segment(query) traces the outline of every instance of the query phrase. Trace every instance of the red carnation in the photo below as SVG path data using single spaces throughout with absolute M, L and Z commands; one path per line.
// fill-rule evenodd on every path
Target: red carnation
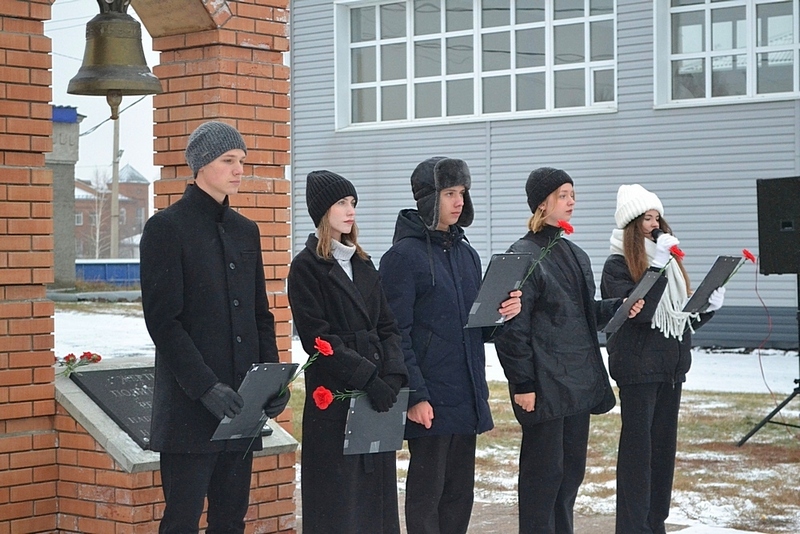
M 756 262 L 756 256 L 751 253 L 748 249 L 744 249 L 743 248 L 742 253 L 745 259 L 750 261 L 755 264 Z
M 86 351 L 82 353 L 80 357 L 81 360 L 91 360 L 93 355 L 94 354 L 88 351 Z
M 323 386 L 318 386 L 314 391 L 312 395 L 314 401 L 317 407 L 321 410 L 327 409 L 334 399 L 333 394 L 330 390 Z
M 330 343 L 319 337 L 316 337 L 314 347 L 318 352 L 324 356 L 331 356 L 334 352 Z
M 102 358 L 101 357 L 99 354 L 95 353 L 91 353 L 90 356 L 89 361 L 93 362 L 94 363 L 100 362 Z
M 685 254 L 677 245 L 673 245 L 670 249 L 670 253 L 676 257 L 681 260 L 683 260 L 685 256 Z
M 568 235 L 572 234 L 574 231 L 574 227 L 568 222 L 564 220 L 559 220 L 557 223 L 558 227 L 562 229 L 565 234 Z
M 77 361 L 77 357 L 72 353 L 68 354 L 69 355 L 64 356 L 63 361 L 66 363 L 73 363 Z

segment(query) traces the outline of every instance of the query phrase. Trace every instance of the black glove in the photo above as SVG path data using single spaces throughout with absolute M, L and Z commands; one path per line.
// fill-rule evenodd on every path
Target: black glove
M 375 376 L 364 388 L 369 398 L 374 409 L 378 412 L 387 412 L 393 406 L 397 399 L 397 395 L 387 383 L 379 377 Z
M 282 413 L 290 399 L 291 391 L 287 388 L 286 391 L 281 395 L 274 396 L 266 402 L 263 407 L 263 411 L 268 418 L 273 419 Z
M 203 404 L 216 418 L 221 420 L 225 416 L 232 418 L 241 413 L 244 402 L 241 396 L 235 391 L 228 386 L 220 382 L 218 382 L 199 398 Z
M 396 374 L 392 374 L 387 376 L 383 379 L 385 383 L 389 386 L 396 395 L 398 394 L 402 386 L 405 378 L 401 375 Z

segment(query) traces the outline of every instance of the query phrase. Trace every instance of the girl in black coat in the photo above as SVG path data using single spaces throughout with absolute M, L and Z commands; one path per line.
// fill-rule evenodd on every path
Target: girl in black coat
M 682 385 L 691 364 L 691 332 L 709 319 L 722 304 L 724 288 L 718 289 L 709 300 L 711 313 L 689 314 L 681 311 L 690 292 L 689 280 L 679 255 L 671 259 L 671 249 L 679 244 L 663 217 L 663 206 L 658 197 L 638 184 L 620 186 L 615 217 L 617 225 L 611 236 L 611 254 L 605 264 L 600 285 L 603 298 L 627 297 L 648 269 L 664 273 L 645 297 L 644 309 L 635 319 L 627 321 L 608 340 L 610 374 L 619 386 L 622 426 L 618 452 L 616 534 L 664 533 L 669 510 L 675 460 L 678 416 Z
M 306 193 L 308 210 L 317 228 L 316 234 L 310 235 L 303 250 L 293 259 L 288 276 L 288 294 L 296 329 L 306 353 L 315 354 L 315 339 L 319 337 L 331 344 L 333 355 L 320 357 L 305 371 L 306 397 L 303 415 L 301 459 L 301 486 L 303 510 L 303 531 L 310 533 L 399 533 L 395 452 L 344 456 L 343 451 L 344 432 L 349 402 L 334 400 L 325 410 L 318 407 L 313 398 L 313 392 L 322 385 L 330 391 L 365 390 L 376 411 L 387 411 L 395 403 L 399 389 L 408 382 L 400 342 L 400 335 L 381 287 L 378 274 L 371 261 L 358 244 L 355 222 L 356 189 L 347 179 L 328 171 L 314 171 L 308 175 Z
M 523 284 L 522 312 L 507 324 L 495 341 L 498 355 L 508 380 L 515 415 L 522 426 L 522 439 L 519 462 L 518 503 L 520 533 L 553 534 L 571 534 L 573 530 L 573 507 L 585 470 L 590 418 L 590 413 L 604 413 L 614 406 L 615 401 L 601 355 L 596 332 L 608 322 L 621 303 L 621 299 L 594 300 L 595 288 L 589 257 L 577 245 L 561 237 L 560 221 L 569 222 L 575 205 L 573 181 L 565 171 L 551 168 L 540 168 L 531 173 L 526 184 L 528 202 L 533 214 L 529 221 L 529 233 L 511 246 L 510 252 L 526 252 L 541 260 Z M 635 315 L 643 303 L 637 302 L 630 312 Z

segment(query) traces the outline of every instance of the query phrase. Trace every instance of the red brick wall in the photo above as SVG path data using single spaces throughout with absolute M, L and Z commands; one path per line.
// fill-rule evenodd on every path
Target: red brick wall
M 57 468 L 55 464 L 56 440 L 52 419 L 55 409 L 53 378 L 53 304 L 45 300 L 45 284 L 53 282 L 52 191 L 52 173 L 44 167 L 44 153 L 51 150 L 51 42 L 43 33 L 43 21 L 50 18 L 50 0 L 23 1 L 3 0 L 0 4 L 0 534 L 11 532 L 52 532 L 55 525 Z
M 51 0 L 0 0 L 0 534 L 44 532 L 112 533 L 117 534 L 155 532 L 162 509 L 158 472 L 129 474 L 120 469 L 91 436 L 54 402 L 53 304 L 45 299 L 45 286 L 53 281 L 52 174 L 45 168 L 44 153 L 51 151 L 51 42 L 43 33 L 43 21 L 49 20 Z M 289 312 L 284 283 L 289 261 L 289 184 L 282 175 L 289 158 L 288 68 L 283 65 L 281 52 L 287 50 L 286 28 L 288 0 L 252 0 L 237 2 L 185 0 L 200 3 L 221 27 L 213 30 L 153 39 L 163 63 L 154 69 L 166 91 L 155 99 L 155 164 L 164 166 L 156 188 L 156 208 L 163 208 L 179 197 L 191 175 L 181 156 L 190 132 L 205 119 L 227 120 L 243 133 L 249 148 L 246 180 L 232 204 L 260 225 L 270 304 L 276 316 L 282 360 L 288 360 L 290 344 Z M 294 453 L 256 459 L 247 533 L 294 532 Z M 283 414 L 284 427 L 288 427 L 289 414 Z

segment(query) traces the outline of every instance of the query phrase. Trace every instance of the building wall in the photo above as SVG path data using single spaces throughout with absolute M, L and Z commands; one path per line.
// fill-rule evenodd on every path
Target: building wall
M 654 107 L 653 2 L 641 0 L 617 0 L 617 56 L 618 112 L 506 120 L 462 121 L 451 125 L 334 130 L 334 57 L 333 6 L 331 0 L 295 2 L 292 13 L 292 155 L 293 205 L 296 212 L 293 251 L 298 253 L 312 227 L 305 210 L 305 175 L 313 169 L 329 168 L 353 180 L 359 192 L 358 221 L 363 245 L 376 261 L 390 245 L 398 209 L 414 206 L 408 178 L 418 161 L 439 154 L 464 159 L 470 165 L 476 218 L 466 234 L 486 264 L 492 253 L 502 252 L 525 231 L 529 211 L 523 194 L 527 173 L 541 165 L 565 168 L 575 180 L 577 204 L 572 222 L 577 231 L 570 237 L 591 255 L 597 282 L 606 259 L 618 185 L 638 182 L 659 195 L 665 206 L 665 216 L 681 241 L 690 275 L 698 284 L 718 254 L 740 255 L 743 247 L 758 252 L 756 179 L 800 175 L 799 151 L 800 101 L 789 101 L 658 109 Z M 768 335 L 767 320 L 754 288 L 769 308 L 775 329 L 768 343 L 787 348 L 797 346 L 797 324 L 792 313 L 797 303 L 794 276 L 756 276 L 754 267 L 748 264 L 727 286 L 726 305 L 715 320 L 698 332 L 695 342 L 756 347 Z M 754 326 L 753 315 L 761 318 Z
M 45 156 L 46 163 L 53 173 L 53 201 L 55 281 L 55 287 L 73 287 L 75 280 L 75 238 L 73 230 L 74 222 L 74 168 L 79 156 L 79 129 L 80 119 L 75 112 L 74 122 L 53 121 L 53 152 Z

